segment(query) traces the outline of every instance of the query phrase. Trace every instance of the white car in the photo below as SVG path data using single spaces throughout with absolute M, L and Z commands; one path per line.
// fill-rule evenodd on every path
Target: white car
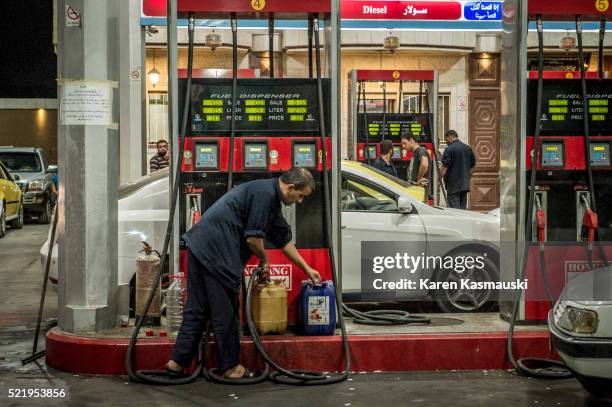
M 361 241 L 405 241 L 424 250 L 429 250 L 432 241 L 444 241 L 449 243 L 454 254 L 470 254 L 478 251 L 487 253 L 489 259 L 486 270 L 476 279 L 494 281 L 500 277 L 498 268 L 499 218 L 476 212 L 430 206 L 422 202 L 423 189 L 357 162 L 342 161 L 342 196 L 341 200 L 343 257 L 342 262 L 342 283 L 343 295 L 348 299 L 359 299 L 361 291 Z M 145 240 L 157 249 L 162 247 L 167 223 L 168 209 L 168 170 L 140 178 L 132 183 L 121 187 L 119 205 L 119 285 L 129 284 L 134 272 L 135 259 L 141 247 L 141 241 Z M 436 300 L 443 310 L 453 312 L 465 312 L 488 309 L 492 304 L 492 291 L 449 290 Z M 411 290 L 405 299 L 423 299 L 434 293 L 427 290 Z M 56 252 L 54 248 L 50 281 L 57 284 L 57 271 Z M 41 249 L 41 262 L 44 267 L 48 250 L 47 241 Z M 420 277 L 427 278 L 435 277 L 450 280 L 456 277 L 449 273 L 441 276 L 425 275 Z
M 598 396 L 612 398 L 612 266 L 588 272 L 580 273 L 569 280 L 554 307 L 549 314 L 548 321 L 552 339 L 561 358 L 588 391 Z

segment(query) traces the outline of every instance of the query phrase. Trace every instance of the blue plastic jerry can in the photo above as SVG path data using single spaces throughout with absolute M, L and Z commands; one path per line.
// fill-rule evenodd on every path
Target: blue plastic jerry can
M 310 282 L 303 283 L 301 290 L 298 319 L 301 329 L 302 334 L 311 336 L 326 335 L 333 335 L 336 324 L 337 315 L 335 286 L 332 281 L 324 281 L 320 286 L 315 286 Z

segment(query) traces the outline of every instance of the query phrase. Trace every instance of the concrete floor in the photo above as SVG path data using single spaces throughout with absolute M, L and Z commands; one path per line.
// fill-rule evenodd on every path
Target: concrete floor
M 354 374 L 346 383 L 315 389 L 280 386 L 268 383 L 247 387 L 241 387 L 211 384 L 203 381 L 180 387 L 156 387 L 133 384 L 120 377 L 97 377 L 67 374 L 46 368 L 43 360 L 22 367 L 20 361 L 31 353 L 33 332 L 37 313 L 42 276 L 38 260 L 38 251 L 45 238 L 48 226 L 28 225 L 21 231 L 10 231 L 0 242 L 0 338 L 0 406 L 37 405 L 33 399 L 8 399 L 9 388 L 28 388 L 64 389 L 67 395 L 62 399 L 38 401 L 47 405 L 90 406 L 167 406 L 176 404 L 206 406 L 224 404 L 251 406 L 259 405 L 294 406 L 399 406 L 410 405 L 433 406 L 490 406 L 496 404 L 507 406 L 598 406 L 611 405 L 588 395 L 576 380 L 546 381 L 524 378 L 507 371 L 474 371 Z M 57 312 L 57 296 L 50 290 L 47 295 L 45 318 L 45 328 L 52 326 Z M 40 349 L 45 345 L 42 339 Z

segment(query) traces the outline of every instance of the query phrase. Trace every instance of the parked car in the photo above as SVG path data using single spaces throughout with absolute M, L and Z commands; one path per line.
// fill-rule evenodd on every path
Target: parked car
M 4 237 L 6 233 L 7 222 L 13 229 L 21 229 L 23 226 L 24 217 L 22 195 L 21 189 L 19 187 L 15 182 L 13 177 L 8 171 L 6 167 L 0 161 L 0 238 Z
M 585 388 L 589 392 L 597 396 L 608 398 L 612 398 L 612 267 L 606 267 L 592 271 L 579 273 L 568 281 L 558 300 L 548 316 L 548 321 L 552 339 L 561 358 Z
M 51 185 L 53 182 L 52 177 L 57 171 L 57 166 L 53 165 L 49 165 L 48 157 L 43 149 L 38 147 L 8 147 L 4 146 L 0 148 L 0 160 L 6 167 L 11 174 L 18 176 L 17 182 L 23 193 L 23 205 L 26 216 L 36 216 L 39 223 L 48 224 L 51 219 L 51 215 L 54 203 L 54 198 Z
M 343 294 L 349 299 L 355 298 L 361 293 L 360 265 L 361 241 L 400 241 L 423 242 L 423 249 L 429 239 L 450 242 L 463 241 L 467 243 L 452 247 L 454 253 L 471 253 L 476 250 L 486 250 L 492 259 L 498 257 L 498 249 L 489 243 L 499 241 L 499 219 L 485 214 L 430 206 L 422 202 L 424 195 L 423 189 L 358 162 L 342 161 L 342 195 L 341 206 L 342 212 L 343 252 L 352 254 L 343 256 L 342 279 Z M 119 284 L 128 284 L 133 274 L 136 255 L 141 248 L 141 241 L 145 240 L 158 249 L 162 247 L 167 223 L 168 209 L 168 169 L 141 178 L 133 183 L 121 187 L 119 205 Z M 445 298 L 441 298 L 438 303 L 444 310 L 462 312 L 484 310 L 489 304 L 491 292 L 485 292 L 471 298 L 470 293 L 448 292 Z M 491 261 L 486 279 L 497 280 L 499 272 Z M 41 261 L 44 267 L 48 250 L 47 241 L 41 249 Z M 51 283 L 57 283 L 57 265 L 50 272 Z M 415 292 L 415 299 L 427 297 L 431 292 Z M 55 247 L 52 256 L 57 256 Z

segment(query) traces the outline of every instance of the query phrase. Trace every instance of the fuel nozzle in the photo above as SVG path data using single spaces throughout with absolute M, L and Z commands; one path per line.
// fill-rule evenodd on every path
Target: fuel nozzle
M 545 241 L 546 219 L 546 215 L 542 207 L 540 196 L 536 195 L 535 200 L 537 209 L 536 210 L 536 216 L 537 236 L 538 242 L 542 243 Z
M 581 198 L 583 204 L 585 208 L 585 212 L 582 221 L 582 226 L 581 237 L 583 241 L 592 242 L 595 240 L 596 233 L 598 226 L 598 217 L 597 213 L 592 210 L 590 203 L 585 194 Z

